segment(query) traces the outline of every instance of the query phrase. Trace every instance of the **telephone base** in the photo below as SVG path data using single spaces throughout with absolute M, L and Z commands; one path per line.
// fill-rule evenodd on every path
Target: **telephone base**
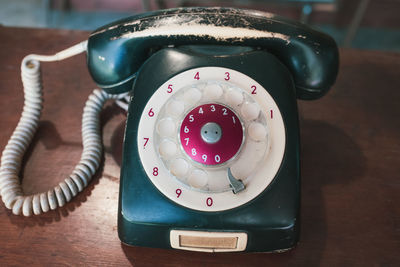
M 213 56 L 203 52 L 205 48 L 199 49 L 185 47 L 163 49 L 154 54 L 143 66 L 134 85 L 134 98 L 129 105 L 128 116 L 125 137 L 120 189 L 118 230 L 121 241 L 129 245 L 160 248 L 178 248 L 192 246 L 190 250 L 215 251 L 236 247 L 231 243 L 241 235 L 240 250 L 248 252 L 269 252 L 285 250 L 294 247 L 298 239 L 299 228 L 300 184 L 299 157 L 299 135 L 296 98 L 293 82 L 289 72 L 277 58 L 266 51 L 250 50 L 232 51 L 226 48 L 227 56 Z M 162 162 L 157 162 L 158 155 L 145 158 L 140 156 L 141 151 L 155 153 L 157 145 L 144 145 L 146 141 L 155 139 L 156 132 L 140 136 L 143 128 L 139 127 L 142 115 L 145 119 L 144 127 L 149 127 L 151 121 L 157 118 L 158 105 L 152 104 L 151 109 L 145 106 L 157 92 L 168 93 L 172 88 L 160 86 L 173 77 L 194 69 L 213 66 L 213 71 L 218 68 L 230 68 L 231 73 L 242 73 L 258 82 L 260 90 L 257 95 L 267 92 L 276 104 L 275 112 L 269 122 L 272 126 L 278 119 L 278 115 L 282 113 L 283 133 L 270 132 L 272 136 L 282 136 L 283 146 L 274 143 L 266 158 L 270 159 L 274 149 L 283 148 L 282 158 L 277 158 L 276 172 L 272 177 L 267 175 L 269 168 L 258 172 L 261 183 L 268 180 L 267 186 L 261 188 L 257 195 L 251 195 L 254 182 L 247 182 L 246 189 L 235 194 L 228 188 L 220 199 L 216 197 L 219 193 L 192 190 L 189 186 L 180 182 L 179 187 L 175 187 L 175 180 L 169 178 L 169 172 L 162 173 Z M 192 231 L 189 235 L 183 234 L 183 243 L 171 241 L 172 231 Z M 193 194 L 203 194 L 197 199 L 193 197 L 184 202 L 184 197 Z M 194 72 L 189 81 L 198 81 Z M 191 205 L 200 199 L 199 206 Z M 246 244 L 241 243 L 244 239 L 243 233 L 246 237 Z M 154 184 L 159 182 L 164 184 L 158 187 Z M 211 175 L 215 181 L 219 178 Z M 194 238 L 198 233 L 201 238 Z M 268 72 L 259 71 L 265 68 Z M 201 71 L 201 79 L 205 77 Z M 229 232 L 237 235 L 229 236 Z M 244 202 L 238 203 L 246 198 Z
M 299 226 L 297 222 L 293 225 L 288 227 L 252 230 L 236 229 L 223 230 L 219 229 L 178 228 L 172 227 L 168 225 L 150 225 L 145 223 L 131 222 L 127 220 L 121 214 L 119 220 L 118 231 L 120 240 L 125 244 L 131 246 L 172 249 L 177 249 L 202 252 L 238 252 L 242 251 L 249 252 L 281 253 L 290 250 L 295 247 L 298 241 L 298 230 Z

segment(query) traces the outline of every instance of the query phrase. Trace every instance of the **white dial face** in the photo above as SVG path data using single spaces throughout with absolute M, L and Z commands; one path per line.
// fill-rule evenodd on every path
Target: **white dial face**
M 176 203 L 192 209 L 204 211 L 221 211 L 237 207 L 246 203 L 264 191 L 274 178 L 282 162 L 285 146 L 285 130 L 281 114 L 275 102 L 265 89 L 249 76 L 234 70 L 218 67 L 203 67 L 186 71 L 174 76 L 157 89 L 146 105 L 140 119 L 138 131 L 138 149 L 140 158 L 147 175 L 152 182 L 163 194 Z

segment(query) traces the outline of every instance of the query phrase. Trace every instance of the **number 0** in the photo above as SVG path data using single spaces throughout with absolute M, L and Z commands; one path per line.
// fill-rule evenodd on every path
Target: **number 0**
M 213 204 L 213 199 L 210 197 L 208 197 L 206 201 L 206 205 L 209 207 L 211 207 Z

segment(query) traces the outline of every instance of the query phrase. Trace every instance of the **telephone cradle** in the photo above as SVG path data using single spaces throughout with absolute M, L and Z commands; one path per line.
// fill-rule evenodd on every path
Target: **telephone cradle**
M 127 245 L 212 252 L 280 252 L 294 247 L 298 241 L 300 217 L 300 184 L 299 125 L 296 99 L 313 100 L 323 96 L 335 82 L 338 70 L 338 49 L 332 38 L 305 25 L 263 12 L 229 8 L 180 8 L 152 12 L 134 16 L 102 27 L 93 32 L 87 40 L 52 56 L 29 55 L 22 62 L 22 75 L 25 91 L 25 107 L 19 123 L 3 153 L 0 171 L 0 191 L 4 205 L 17 215 L 36 215 L 62 206 L 86 186 L 100 164 L 102 149 L 98 115 L 105 100 L 129 96 L 121 171 L 118 216 L 118 231 L 121 241 Z M 21 159 L 37 127 L 41 112 L 42 94 L 40 66 L 39 61 L 61 60 L 82 52 L 87 52 L 87 64 L 92 77 L 101 90 L 95 90 L 89 98 L 84 109 L 82 124 L 83 154 L 73 173 L 57 186 L 47 192 L 24 196 L 18 177 Z

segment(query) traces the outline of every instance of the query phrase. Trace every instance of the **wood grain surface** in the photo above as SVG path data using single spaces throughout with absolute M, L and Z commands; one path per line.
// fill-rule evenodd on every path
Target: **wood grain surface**
M 124 246 L 119 240 L 117 234 L 117 215 L 119 174 L 125 115 L 116 107 L 110 103 L 102 113 L 103 135 L 105 154 L 102 168 L 85 190 L 63 208 L 38 216 L 27 218 L 14 215 L 0 203 L 0 265 L 17 266 L 36 265 L 137 266 L 391 266 L 400 266 L 400 54 L 350 50 L 340 50 L 341 60 L 339 77 L 331 91 L 323 98 L 317 101 L 299 101 L 302 150 L 301 170 L 302 178 L 301 233 L 300 241 L 295 249 L 281 254 L 246 253 L 233 253 L 214 254 Z M 27 194 L 47 190 L 62 181 L 71 171 L 79 159 L 81 151 L 80 128 L 81 113 L 86 97 L 95 86 L 88 73 L 84 54 L 61 62 L 42 64 L 45 93 L 45 105 L 37 134 L 24 159 L 22 174 L 23 189 Z M 10 28 L 0 27 L 0 149 L 4 148 L 19 118 L 23 102 L 22 86 L 20 80 L 20 62 L 25 55 L 31 53 L 45 54 L 54 53 L 87 38 L 88 32 L 56 30 Z

